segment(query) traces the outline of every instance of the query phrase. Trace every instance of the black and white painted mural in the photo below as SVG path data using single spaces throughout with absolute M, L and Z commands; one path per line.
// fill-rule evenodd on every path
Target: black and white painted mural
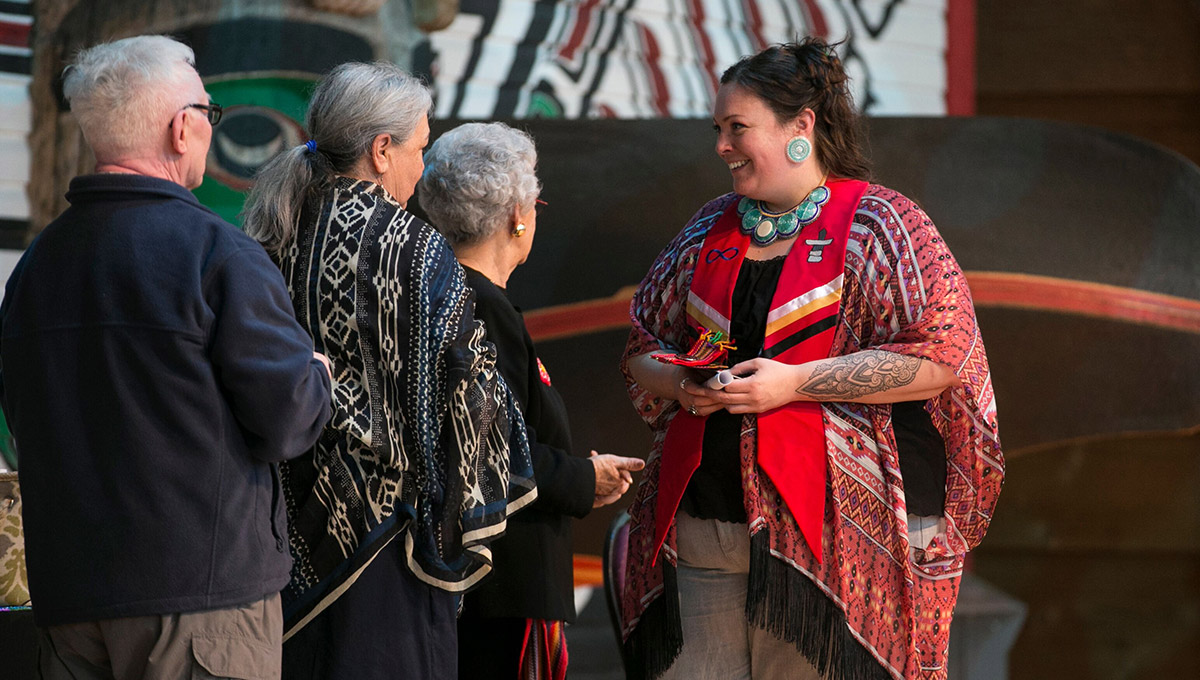
M 844 42 L 840 50 L 853 75 L 858 104 L 869 114 L 937 115 L 946 113 L 947 1 L 789 0 L 463 0 L 457 18 L 445 29 L 431 34 L 414 55 L 414 68 L 429 72 L 438 92 L 438 118 L 691 118 L 708 116 L 720 73 L 739 58 L 773 44 L 811 35 Z

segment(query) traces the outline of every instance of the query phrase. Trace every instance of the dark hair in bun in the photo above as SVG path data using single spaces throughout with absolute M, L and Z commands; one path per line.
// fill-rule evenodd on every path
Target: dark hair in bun
M 802 41 L 771 46 L 756 54 L 742 59 L 725 71 L 720 78 L 720 84 L 735 84 L 748 90 L 763 100 L 772 110 L 781 123 L 791 121 L 806 108 L 811 108 L 815 115 L 815 131 L 814 150 L 823 167 L 832 175 L 868 181 L 871 169 L 862 151 L 861 141 L 864 135 L 862 119 L 855 109 L 849 87 L 849 77 L 833 46 L 818 38 L 806 37 Z

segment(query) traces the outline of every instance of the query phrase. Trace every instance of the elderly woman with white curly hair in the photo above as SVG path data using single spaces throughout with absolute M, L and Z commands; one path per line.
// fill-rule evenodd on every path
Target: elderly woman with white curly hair
M 421 172 L 432 98 L 426 86 L 391 63 L 348 63 L 334 69 L 314 90 L 305 125 L 313 140 L 282 154 L 261 172 L 244 214 L 246 231 L 263 243 L 284 273 L 298 319 L 332 363 L 334 416 L 312 453 L 283 468 L 294 567 L 285 598 L 284 678 L 453 678 L 456 673 L 456 595 L 480 582 L 491 570 L 488 542 L 503 531 L 508 514 L 536 499 L 527 443 L 515 401 L 496 370 L 494 349 L 485 341 L 483 325 L 474 318 L 465 278 L 443 236 L 405 210 Z
M 592 452 L 589 458 L 573 456 L 566 408 L 537 355 L 519 310 L 509 300 L 505 289 L 511 273 L 528 258 L 537 228 L 537 205 L 541 187 L 535 173 L 537 157 L 533 141 L 527 134 L 499 123 L 468 123 L 439 137 L 425 156 L 426 167 L 418 188 L 421 206 L 450 242 L 477 297 L 475 315 L 486 323 L 488 338 L 497 348 L 499 370 L 515 394 L 525 417 L 539 497 L 529 508 L 511 518 L 506 535 L 493 544 L 494 575 L 478 589 L 466 595 L 459 623 L 459 678 L 564 678 L 567 658 L 562 623 L 573 621 L 576 615 L 572 593 L 571 520 L 618 499 L 631 485 L 631 472 L 643 468 L 642 460 Z

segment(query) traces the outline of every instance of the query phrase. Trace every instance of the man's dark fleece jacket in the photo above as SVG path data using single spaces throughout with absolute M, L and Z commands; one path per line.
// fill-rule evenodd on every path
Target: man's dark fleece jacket
M 66 197 L 72 205 L 29 246 L 9 279 L 0 313 L 0 397 L 17 445 L 29 579 L 35 622 L 41 626 L 132 616 L 190 612 L 243 605 L 280 590 L 288 581 L 291 562 L 276 463 L 303 454 L 314 443 L 330 415 L 330 383 L 324 367 L 312 356 L 312 342 L 295 320 L 283 278 L 260 245 L 204 207 L 184 187 L 165 180 L 136 175 L 110 174 L 75 178 Z

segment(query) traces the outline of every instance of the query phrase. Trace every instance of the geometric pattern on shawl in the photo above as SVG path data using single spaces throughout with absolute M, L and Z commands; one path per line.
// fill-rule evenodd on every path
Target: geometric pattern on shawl
M 755 460 L 755 417 L 745 416 L 740 444 L 742 483 L 753 550 L 746 616 L 753 622 L 796 644 L 798 651 L 833 678 L 945 678 L 949 629 L 964 557 L 985 535 L 1002 484 L 1004 461 L 997 433 L 996 410 L 986 356 L 965 277 L 933 224 L 921 209 L 896 191 L 872 184 L 856 210 L 846 257 L 843 298 L 831 357 L 866 349 L 879 349 L 927 359 L 952 368 L 962 384 L 927 401 L 926 408 L 946 445 L 947 468 L 945 530 L 928 544 L 909 550 L 903 484 L 888 404 L 823 403 L 829 475 L 821 562 L 809 551 L 784 503 Z M 623 640 L 645 677 L 656 677 L 671 664 L 680 646 L 677 593 L 671 587 L 676 560 L 674 528 L 669 531 L 661 560 L 653 565 L 653 514 L 663 438 L 680 406 L 640 388 L 628 373 L 628 359 L 653 350 L 687 348 L 695 337 L 684 312 L 692 277 L 710 218 L 739 197 L 730 193 L 705 205 L 661 253 L 635 293 L 631 307 L 632 329 L 622 364 L 633 405 L 655 434 L 646 469 L 632 504 L 626 580 L 622 600 Z
M 379 551 L 398 535 L 404 541 L 409 567 L 420 580 L 447 591 L 460 592 L 479 582 L 492 568 L 488 542 L 504 532 L 507 515 L 536 499 L 527 439 L 515 400 L 497 371 L 494 347 L 486 342 L 484 325 L 473 318 L 473 297 L 449 246 L 439 233 L 407 212 L 375 183 L 340 177 L 306 204 L 295 236 L 278 258 L 298 320 L 332 362 L 334 415 L 311 454 L 281 466 L 294 562 L 291 581 L 284 593 L 286 635 L 292 634 L 348 588 Z

